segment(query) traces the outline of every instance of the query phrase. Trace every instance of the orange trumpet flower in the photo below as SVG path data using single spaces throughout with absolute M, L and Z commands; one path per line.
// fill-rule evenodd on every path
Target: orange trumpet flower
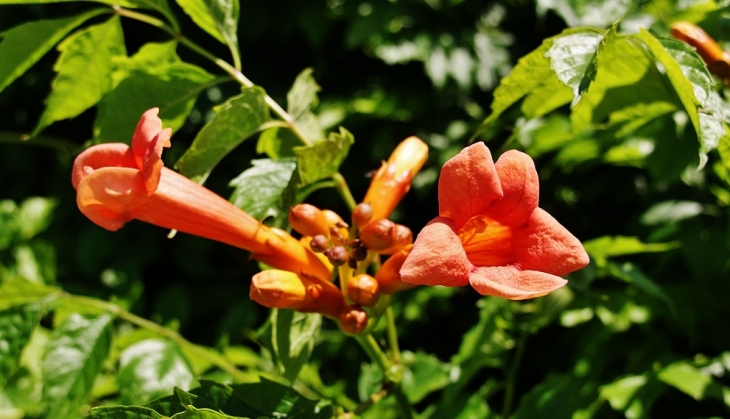
M 514 150 L 504 153 L 495 165 L 489 150 L 483 143 L 477 143 L 463 150 L 443 166 L 439 182 L 439 216 L 432 220 L 418 235 L 411 252 L 400 270 L 401 280 L 409 284 L 460 286 L 469 284 L 481 294 L 517 300 L 543 296 L 563 286 L 568 282 L 560 277 L 587 265 L 589 260 L 582 244 L 550 215 L 538 207 L 539 183 L 534 163 L 528 155 Z
M 315 255 L 290 235 L 282 230 L 267 227 L 226 200 L 204 187 L 165 167 L 161 159 L 162 148 L 170 146 L 171 129 L 162 129 L 162 123 L 157 114 L 159 109 L 153 108 L 143 114 L 134 134 L 131 147 L 121 143 L 111 143 L 92 146 L 80 154 L 75 160 L 72 175 L 72 182 L 77 191 L 77 204 L 82 213 L 99 226 L 111 231 L 116 231 L 133 218 L 168 229 L 173 229 L 225 243 L 252 252 L 252 257 L 276 268 L 312 275 L 324 280 L 329 280 L 331 272 Z
M 413 136 L 404 140 L 398 145 L 389 158 L 378 170 L 374 176 L 370 186 L 362 202 L 372 205 L 372 220 L 388 218 L 397 205 L 410 188 L 413 177 L 418 173 L 428 157 L 428 146 L 418 138 Z

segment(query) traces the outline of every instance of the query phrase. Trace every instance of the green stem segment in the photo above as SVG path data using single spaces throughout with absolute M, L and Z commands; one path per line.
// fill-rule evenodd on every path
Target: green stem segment
M 502 415 L 503 418 L 509 418 L 514 401 L 517 377 L 519 369 L 527 344 L 528 333 L 523 330 L 520 335 L 516 345 L 516 352 L 508 374 L 505 391 L 505 397 Z
M 387 308 L 385 313 L 387 322 L 387 334 L 388 342 L 392 355 L 394 362 L 399 363 L 401 362 L 401 356 L 398 342 L 397 331 L 395 323 L 395 318 L 391 304 Z
M 229 374 L 237 381 L 248 381 L 252 378 L 247 374 L 241 371 L 221 355 L 211 350 L 194 344 L 188 341 L 176 332 L 160 325 L 135 315 L 129 312 L 121 306 L 108 302 L 88 297 L 74 295 L 66 293 L 61 293 L 60 296 L 64 300 L 90 308 L 112 314 L 117 318 L 124 320 L 139 327 L 149 330 L 165 338 L 172 340 L 182 348 L 192 353 Z

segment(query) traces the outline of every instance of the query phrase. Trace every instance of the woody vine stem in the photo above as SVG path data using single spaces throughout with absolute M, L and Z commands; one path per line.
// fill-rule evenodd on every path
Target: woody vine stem
M 417 417 L 400 386 L 402 369 L 395 322 L 392 309 L 389 305 L 385 312 L 387 331 L 386 335 L 391 355 L 390 359 L 384 352 L 371 333 L 353 336 L 373 362 L 378 365 L 384 376 L 383 392 L 393 394 L 403 417 L 408 419 Z M 166 32 L 183 45 L 215 64 L 227 73 L 233 80 L 246 87 L 253 87 L 254 83 L 240 71 L 240 56 L 235 49 L 231 48 L 234 65 L 211 54 L 183 35 L 172 18 L 166 15 L 172 26 L 168 25 L 160 19 L 114 5 L 113 9 L 116 14 L 152 25 Z M 99 306 L 102 302 L 94 300 L 97 307 L 126 319 L 139 326 L 156 330 L 178 342 L 182 337 L 176 333 L 151 322 L 136 317 L 117 306 L 109 303 Z M 265 101 L 272 111 L 283 121 L 283 125 L 287 128 L 306 146 L 312 145 L 313 141 L 307 137 L 290 114 L 268 95 L 265 95 Z M 351 212 L 357 204 L 343 176 L 338 172 L 331 176 L 333 185 Z M 225 360 L 219 357 L 206 356 L 213 364 L 235 376 L 240 376 L 241 372 Z M 373 262 L 370 258 L 362 264 L 363 268 Z M 340 280 L 346 280 L 350 272 L 341 276 Z M 80 299 L 81 297 L 67 295 L 66 298 Z

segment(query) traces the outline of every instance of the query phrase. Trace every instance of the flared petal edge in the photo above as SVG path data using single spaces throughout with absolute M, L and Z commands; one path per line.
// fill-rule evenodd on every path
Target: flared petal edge
M 475 290 L 481 294 L 515 300 L 522 300 L 544 296 L 566 285 L 567 281 L 559 277 L 539 271 L 523 271 L 511 266 L 502 266 L 498 267 L 480 267 L 473 270 L 469 277 L 470 283 Z

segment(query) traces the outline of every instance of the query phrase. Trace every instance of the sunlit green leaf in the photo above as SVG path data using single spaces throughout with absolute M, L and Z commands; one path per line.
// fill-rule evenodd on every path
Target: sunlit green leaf
M 77 416 L 82 405 L 87 402 L 87 398 L 97 375 L 100 371 L 109 351 L 112 337 L 111 323 L 113 319 L 109 314 L 95 317 L 73 314 L 65 319 L 61 325 L 54 331 L 43 359 L 44 400 L 48 403 L 48 412 L 45 418 L 64 419 Z
M 658 378 L 663 382 L 683 392 L 696 400 L 700 400 L 708 396 L 712 396 L 722 398 L 719 386 L 715 383 L 710 375 L 701 371 L 687 362 L 678 362 L 664 367 L 658 374 Z
M 39 315 L 42 305 L 37 303 L 7 308 L 0 311 L 0 385 L 4 386 L 8 379 L 20 365 L 20 355 L 30 338 L 32 332 L 39 320 Z
M 90 417 L 94 419 L 163 419 L 164 416 L 147 407 L 135 406 L 112 406 L 110 407 L 94 407 L 89 412 Z
M 3 281 L 0 285 L 0 310 L 4 310 L 10 307 L 21 305 L 38 301 L 54 293 L 59 292 L 58 288 L 45 285 L 41 283 L 36 283 L 18 279 Z
M 662 391 L 661 384 L 654 378 L 649 379 L 644 375 L 634 375 L 621 378 L 609 384 L 601 386 L 599 390 L 600 396 L 608 401 L 611 406 L 614 410 L 625 412 L 626 417 L 638 418 L 642 417 L 646 417 L 655 399 Z
M 325 136 L 319 124 L 316 115 L 311 111 L 318 105 L 319 101 L 317 94 L 320 90 L 320 86 L 316 82 L 312 76 L 313 69 L 309 68 L 302 71 L 296 78 L 294 83 L 287 94 L 287 111 L 293 117 L 299 128 L 303 130 L 308 139 L 312 141 L 320 140 Z
M 272 330 L 272 342 L 275 354 L 284 369 L 284 376 L 290 380 L 294 380 L 305 363 L 307 363 L 313 349 L 315 340 L 320 330 L 322 319 L 321 314 L 303 313 L 292 310 L 272 310 L 271 318 Z
M 189 64 L 177 63 L 155 69 L 153 72 L 134 72 L 116 86 L 99 104 L 99 111 L 94 128 L 94 139 L 99 142 L 130 142 L 134 130 L 142 114 L 147 110 L 154 107 L 160 108 L 159 115 L 163 122 L 163 127 L 170 127 L 175 131 L 183 125 L 197 97 L 213 80 L 212 76 L 200 68 Z
M 635 4 L 630 0 L 603 0 L 599 1 L 593 0 L 537 0 L 537 7 L 538 13 L 545 14 L 547 10 L 552 10 L 565 20 L 569 27 L 586 26 L 605 27 L 613 23 L 623 17 L 630 9 Z
M 698 202 L 690 201 L 663 201 L 655 204 L 646 211 L 641 217 L 642 224 L 647 225 L 658 225 L 678 222 L 701 214 L 704 210 L 703 205 Z
M 617 236 L 603 236 L 583 243 L 586 250 L 593 260 L 600 264 L 604 263 L 608 258 L 625 255 L 650 252 L 662 252 L 673 249 L 678 248 L 678 243 L 674 242 L 670 243 L 643 243 L 637 237 Z
M 24 73 L 57 43 L 73 29 L 92 17 L 109 11 L 103 9 L 94 9 L 81 14 L 61 19 L 34 21 L 22 24 L 0 33 L 1 40 L 0 45 L 0 92 L 18 77 Z M 0 4 L 6 3 L 0 0 Z
M 340 166 L 349 153 L 350 146 L 354 143 L 354 138 L 350 132 L 341 127 L 339 133 L 330 133 L 327 139 L 316 142 L 314 145 L 293 148 L 298 158 L 298 166 L 301 183 L 303 185 L 308 185 L 330 176 L 338 171 Z
M 53 69 L 58 73 L 52 84 L 52 89 L 47 101 L 47 106 L 31 136 L 35 136 L 46 127 L 54 122 L 74 117 L 98 103 L 112 87 L 113 57 L 126 54 L 122 29 L 119 17 L 114 17 L 105 23 L 87 28 L 65 39 L 59 46 L 60 55 Z
M 183 175 L 199 183 L 204 183 L 210 173 L 220 160 L 243 141 L 258 131 L 260 127 L 268 118 L 268 107 L 264 101 L 265 93 L 260 87 L 244 88 L 241 94 L 232 98 L 214 109 L 216 113 L 215 117 L 201 129 L 193 143 L 186 153 L 177 161 L 176 166 Z
M 184 357 L 176 344 L 168 340 L 154 339 L 147 339 L 128 347 L 120 356 L 120 366 L 118 380 L 121 387 L 121 403 L 142 403 L 169 393 L 173 387 L 188 389 L 192 387 L 195 381 L 190 365 Z
M 46 229 L 50 225 L 54 211 L 58 205 L 58 201 L 53 198 L 29 197 L 23 201 L 17 210 L 15 218 L 20 235 L 24 240 L 30 239 Z
M 176 51 L 178 45 L 177 41 L 173 40 L 168 42 L 158 43 L 149 42 L 145 44 L 131 57 L 114 57 L 114 62 L 116 66 L 116 70 L 113 74 L 113 84 L 115 87 L 123 80 L 129 76 L 131 72 L 137 71 L 152 72 L 159 67 L 164 67 L 181 61 Z
M 559 80 L 572 89 L 574 97 L 570 107 L 574 107 L 579 103 L 583 93 L 587 90 L 596 77 L 597 65 L 596 61 L 599 45 L 604 38 L 604 32 L 587 29 L 581 32 L 572 33 L 554 38 L 553 42 L 550 48 L 544 55 L 550 59 L 550 66 L 555 72 Z
M 238 45 L 237 32 L 239 13 L 239 0 L 175 0 L 178 4 L 192 19 L 198 26 L 219 41 L 226 44 L 233 50 L 238 50 Z
M 235 205 L 253 217 L 260 220 L 270 217 L 276 218 L 283 213 L 288 213 L 289 207 L 293 205 L 296 198 L 292 177 L 295 173 L 297 163 L 292 159 L 276 161 L 268 159 L 252 160 L 252 167 L 246 170 L 228 184 L 235 188 L 230 200 Z

